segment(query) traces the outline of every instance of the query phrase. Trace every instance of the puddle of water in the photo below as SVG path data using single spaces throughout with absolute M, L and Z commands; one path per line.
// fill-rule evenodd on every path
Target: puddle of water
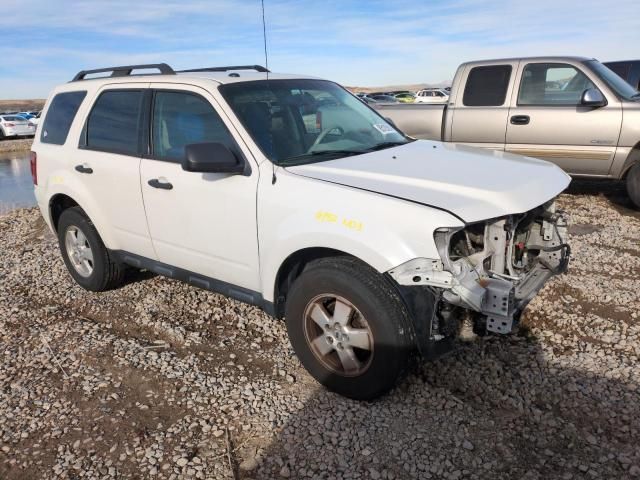
M 36 202 L 33 190 L 33 185 L 30 171 L 29 152 L 12 152 L 8 153 L 0 153 L 0 215 L 5 214 L 15 209 L 19 208 L 35 206 Z

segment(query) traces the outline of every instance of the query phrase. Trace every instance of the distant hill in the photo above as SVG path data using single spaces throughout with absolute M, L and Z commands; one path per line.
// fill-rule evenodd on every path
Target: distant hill
M 420 84 L 398 85 L 385 86 L 377 87 L 369 87 L 347 86 L 346 88 L 350 91 L 354 93 L 361 92 L 365 93 L 376 92 L 381 92 L 405 90 L 415 92 L 425 88 L 438 88 L 452 85 L 450 81 L 442 81 L 442 82 L 431 84 L 424 83 Z
M 42 109 L 44 105 L 45 101 L 44 99 L 32 99 L 30 100 L 0 100 L 0 112 L 9 111 L 37 111 Z

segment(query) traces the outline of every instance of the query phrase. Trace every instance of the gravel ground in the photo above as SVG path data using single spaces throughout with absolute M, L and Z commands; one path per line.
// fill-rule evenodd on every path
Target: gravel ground
M 15 140 L 5 139 L 0 142 L 0 153 L 10 152 L 25 151 L 29 151 L 33 142 L 33 138 L 24 138 Z
M 626 208 L 618 185 L 599 195 L 601 185 L 579 184 L 560 200 L 571 216 L 574 259 L 569 273 L 550 282 L 526 310 L 520 334 L 505 337 L 491 336 L 460 342 L 451 353 L 432 363 L 419 364 L 394 391 L 374 403 L 353 402 L 321 389 L 303 370 L 290 349 L 283 324 L 254 308 L 175 281 L 141 273 L 132 274 L 123 288 L 100 294 L 87 293 L 72 283 L 61 260 L 55 238 L 46 230 L 37 210 L 20 210 L 0 219 L 0 479 L 76 478 L 226 478 L 515 479 L 616 479 L 640 477 L 640 215 Z

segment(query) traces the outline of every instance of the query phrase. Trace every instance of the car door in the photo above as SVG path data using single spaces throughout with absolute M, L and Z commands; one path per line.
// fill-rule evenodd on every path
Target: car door
M 146 223 L 146 218 L 140 186 L 140 165 L 142 152 L 140 138 L 144 114 L 145 94 L 148 90 L 148 83 L 120 83 L 103 86 L 97 93 L 83 128 L 78 149 L 69 150 L 68 154 L 73 168 L 72 174 L 82 178 L 82 183 L 101 211 L 111 229 L 111 237 L 116 241 L 110 248 L 126 251 L 150 258 L 156 257 Z
M 467 66 L 461 73 L 461 80 L 457 84 L 465 87 L 459 87 L 454 98 L 449 97 L 447 117 L 451 120 L 451 127 L 444 130 L 450 132 L 450 136 L 444 141 L 463 142 L 475 146 L 500 150 L 504 149 L 510 96 L 513 88 L 511 79 L 517 69 L 518 61 L 501 61 L 494 63 L 490 63 L 471 67 Z
M 507 151 L 539 158 L 555 163 L 569 173 L 580 175 L 607 175 L 614 157 L 622 120 L 622 108 L 620 102 L 600 86 L 598 79 L 589 77 L 587 71 L 582 69 L 579 64 L 539 62 L 530 62 L 522 65 L 518 80 L 519 89 L 509 113 L 510 120 L 507 127 Z M 581 100 L 584 90 L 597 87 L 607 99 L 608 105 L 601 107 L 581 106 Z
M 181 163 L 185 155 L 185 146 L 194 143 L 217 142 L 225 144 L 237 155 L 243 156 L 247 162 L 253 161 L 247 148 L 225 124 L 225 116 L 210 93 L 198 87 L 180 86 L 180 90 L 175 90 L 176 85 L 158 83 L 152 84 L 153 92 L 150 127 L 150 151 L 142 161 L 141 182 L 148 224 L 154 247 L 160 262 L 212 279 L 254 291 L 260 290 L 256 214 L 256 200 L 258 169 L 254 166 L 247 175 L 189 172 L 182 169 Z

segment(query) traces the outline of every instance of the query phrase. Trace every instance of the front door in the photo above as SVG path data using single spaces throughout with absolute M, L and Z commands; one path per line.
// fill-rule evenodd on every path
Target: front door
M 510 111 L 507 129 L 506 150 L 523 155 L 540 158 L 555 163 L 569 173 L 581 175 L 607 175 L 614 157 L 622 120 L 622 109 L 616 98 L 608 98 L 608 106 L 595 108 L 581 105 L 582 94 L 586 89 L 599 87 L 578 66 L 562 63 L 529 63 L 522 66 L 519 91 Z
M 159 260 L 166 264 L 254 291 L 259 291 L 259 267 L 256 216 L 256 200 L 258 168 L 253 164 L 249 175 L 186 172 L 181 166 L 187 144 L 217 142 L 224 144 L 251 163 L 250 152 L 237 141 L 213 106 L 217 103 L 208 92 L 197 87 L 181 86 L 181 90 L 175 90 L 175 85 L 152 84 L 153 100 L 151 127 L 150 155 L 142 160 L 141 183 L 150 234 Z

